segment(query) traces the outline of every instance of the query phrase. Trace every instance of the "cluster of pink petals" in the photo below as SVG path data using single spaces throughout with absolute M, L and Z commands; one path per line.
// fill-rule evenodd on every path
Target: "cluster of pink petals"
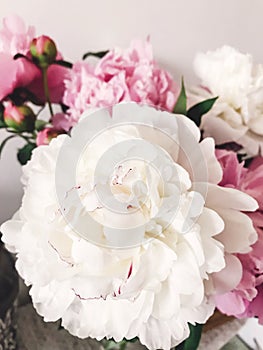
M 13 56 L 19 52 L 19 53 L 23 54 L 27 54 L 30 43 L 32 39 L 35 35 L 35 28 L 31 26 L 27 28 L 25 24 L 21 18 L 15 15 L 3 18 L 3 23 L 2 30 L 0 30 L 0 51 L 3 52 L 8 53 Z
M 37 102 L 42 103 L 45 101 L 41 72 L 39 68 L 34 65 L 31 61 L 25 58 L 21 58 L 14 60 L 14 56 L 19 53 L 30 57 L 29 54 L 30 43 L 36 33 L 34 27 L 26 28 L 25 24 L 21 18 L 15 15 L 4 18 L 3 27 L 0 33 L 0 74 L 1 78 L 0 85 L 0 100 L 2 100 L 18 88 L 25 88 L 30 91 L 33 95 L 37 97 Z M 55 65 L 48 68 L 48 82 L 50 90 L 50 94 L 52 102 L 57 103 L 61 102 L 64 91 L 64 81 L 67 70 L 66 68 Z
M 62 113 L 57 113 L 53 115 L 50 125 L 46 127 L 42 130 L 38 132 L 37 136 L 36 141 L 37 146 L 46 145 L 48 145 L 52 139 L 56 137 L 60 134 L 62 134 L 67 132 L 71 129 L 73 122 L 72 124 L 72 119 L 69 115 Z
M 178 95 L 179 89 L 168 72 L 159 67 L 153 58 L 152 47 L 149 41 L 144 42 L 135 39 L 127 50 L 115 49 L 110 51 L 94 66 L 86 62 L 79 62 L 75 64 L 66 82 L 66 88 L 63 101 L 69 108 L 69 112 L 73 118 L 77 121 L 80 116 L 87 108 L 104 107 L 110 106 L 123 101 L 131 101 L 143 103 L 171 111 L 175 104 Z
M 230 292 L 225 294 L 216 296 L 217 307 L 222 312 L 228 315 L 233 315 L 238 318 L 249 317 L 258 317 L 260 323 L 263 324 L 263 260 L 262 256 L 263 252 L 263 199 L 262 195 L 263 191 L 263 158 L 259 157 L 254 159 L 248 168 L 244 168 L 242 163 L 238 162 L 236 154 L 234 152 L 222 150 L 217 150 L 217 157 L 223 169 L 223 178 L 220 185 L 226 187 L 237 188 L 253 197 L 258 201 L 259 207 L 258 211 L 253 213 L 248 213 L 258 234 L 258 241 L 252 246 L 252 250 L 246 254 L 238 254 L 237 256 L 241 261 L 243 269 L 243 273 L 242 278 L 238 286 Z

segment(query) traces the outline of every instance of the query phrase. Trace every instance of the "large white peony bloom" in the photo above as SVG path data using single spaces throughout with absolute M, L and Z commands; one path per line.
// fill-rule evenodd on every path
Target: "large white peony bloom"
M 196 57 L 194 63 L 194 68 L 197 75 L 201 80 L 202 87 L 195 87 L 190 90 L 189 95 L 195 103 L 210 97 L 220 96 L 211 111 L 204 116 L 203 115 L 201 127 L 204 131 L 204 136 L 212 136 L 218 144 L 231 142 L 235 142 L 241 145 L 249 156 L 263 155 L 263 66 L 253 64 L 251 55 L 243 54 L 228 46 L 223 46 L 222 48 L 204 53 L 199 53 Z
M 17 254 L 16 267 L 27 284 L 32 286 L 30 292 L 35 307 L 46 321 L 55 321 L 61 318 L 63 326 L 72 334 L 82 338 L 93 337 L 99 340 L 105 337 L 119 341 L 124 338 L 130 339 L 136 337 L 150 349 L 169 349 L 184 340 L 189 334 L 188 323 L 204 323 L 214 311 L 214 304 L 212 295 L 217 292 L 223 293 L 237 285 L 241 277 L 240 261 L 231 254 L 248 251 L 257 236 L 249 218 L 240 212 L 255 210 L 258 205 L 251 197 L 234 189 L 222 188 L 217 185 L 221 178 L 221 168 L 215 157 L 213 140 L 208 138 L 200 142 L 200 130 L 186 117 L 156 110 L 152 108 L 131 103 L 114 106 L 111 111 L 101 110 L 83 119 L 73 130 L 71 137 L 63 135 L 53 140 L 49 146 L 41 146 L 35 150 L 31 161 L 23 169 L 24 197 L 18 217 L 2 225 L 3 239 L 9 250 Z

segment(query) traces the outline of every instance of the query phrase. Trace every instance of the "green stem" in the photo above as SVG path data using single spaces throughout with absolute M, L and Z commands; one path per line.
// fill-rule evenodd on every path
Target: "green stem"
M 47 71 L 48 67 L 46 68 L 42 68 L 43 83 L 45 98 L 48 104 L 49 109 L 51 117 L 53 117 L 54 114 L 53 111 L 51 102 L 50 97 L 49 89 L 48 84 L 48 78 Z
M 29 136 L 24 135 L 21 133 L 20 132 L 8 129 L 6 129 L 9 133 L 13 134 L 14 137 L 17 136 L 22 138 L 28 142 L 30 142 L 30 140 L 33 140 L 34 141 L 36 137 L 36 134 L 34 133 L 33 132 L 31 137 L 31 135 Z
M 8 137 L 4 140 L 2 142 L 0 145 L 0 157 L 3 150 L 4 147 L 9 140 L 19 135 L 12 135 Z

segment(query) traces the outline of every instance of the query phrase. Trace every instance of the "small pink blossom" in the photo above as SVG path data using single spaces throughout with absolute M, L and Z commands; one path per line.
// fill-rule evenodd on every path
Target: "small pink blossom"
M 70 107 L 69 112 L 77 120 L 86 108 L 94 107 L 107 107 L 122 101 L 134 101 L 151 105 L 171 111 L 175 104 L 179 91 L 178 87 L 172 79 L 169 73 L 159 67 L 153 58 L 152 47 L 148 40 L 145 42 L 137 40 L 132 42 L 129 48 L 125 50 L 118 49 L 114 49 L 108 52 L 98 63 L 94 68 L 89 63 L 77 63 L 74 67 L 66 81 L 66 88 L 63 102 Z
M 233 151 L 217 150 L 217 157 L 223 169 L 223 177 L 220 186 L 237 188 L 253 197 L 258 201 L 259 207 L 257 212 L 247 214 L 251 219 L 258 234 L 258 241 L 252 246 L 252 250 L 246 254 L 238 254 L 237 256 L 242 263 L 243 271 L 242 279 L 239 284 L 235 289 L 228 293 L 216 296 L 217 307 L 221 312 L 238 317 L 259 317 L 259 322 L 263 324 L 263 260 L 262 256 L 263 248 L 263 202 L 262 198 L 263 188 L 263 158 L 259 157 L 252 161 L 249 167 L 245 168 L 239 163 L 236 155 Z
M 46 145 L 48 145 L 52 139 L 58 136 L 58 135 L 64 133 L 60 130 L 58 130 L 52 127 L 48 127 L 38 132 L 37 136 L 36 141 L 37 146 Z

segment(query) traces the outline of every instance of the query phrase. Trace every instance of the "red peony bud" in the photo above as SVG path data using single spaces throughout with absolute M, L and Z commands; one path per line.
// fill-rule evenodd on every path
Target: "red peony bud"
M 46 68 L 55 61 L 57 54 L 57 49 L 55 44 L 53 40 L 47 36 L 41 36 L 33 39 L 30 45 L 30 51 L 34 62 L 41 68 Z
M 29 131 L 27 132 L 32 132 L 34 129 L 36 117 L 32 109 L 26 105 L 18 106 L 13 105 L 11 102 L 8 102 L 5 107 L 4 112 L 4 116 L 3 116 L 6 126 L 9 127 L 18 132 Z

